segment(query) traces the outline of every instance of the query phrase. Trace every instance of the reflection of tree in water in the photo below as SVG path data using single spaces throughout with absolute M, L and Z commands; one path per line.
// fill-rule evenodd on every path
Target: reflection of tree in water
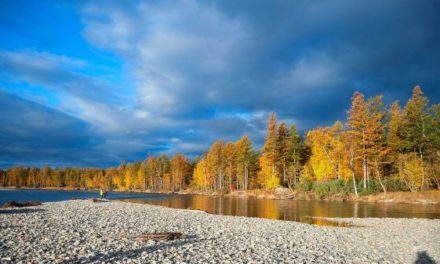
M 278 204 L 273 200 L 261 200 L 263 203 L 263 205 L 257 207 L 258 212 L 258 216 L 261 217 L 272 219 L 280 219 L 280 212 L 278 208 Z
M 269 200 L 249 198 L 197 195 L 163 195 L 156 197 L 148 197 L 148 199 L 132 199 L 132 201 L 176 208 L 201 210 L 210 213 L 217 214 L 255 217 L 295 221 L 310 223 L 310 217 L 406 217 L 410 218 L 414 217 L 437 218 L 440 216 L 437 206 L 420 206 L 397 204 L 386 204 L 366 203 L 307 201 L 283 200 Z

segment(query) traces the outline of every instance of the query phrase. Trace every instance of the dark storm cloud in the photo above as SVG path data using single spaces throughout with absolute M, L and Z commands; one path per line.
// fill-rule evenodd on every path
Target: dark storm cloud
M 153 94 L 142 102 L 150 106 L 158 103 L 161 110 L 178 117 L 183 114 L 196 116 L 213 108 L 231 107 L 250 111 L 275 110 L 285 118 L 292 118 L 311 125 L 329 122 L 330 118 L 343 117 L 353 91 L 360 90 L 369 95 L 384 93 L 389 97 L 406 98 L 415 84 L 422 84 L 427 94 L 434 98 L 439 98 L 438 85 L 439 32 L 436 28 L 440 22 L 438 14 L 439 4 L 435 1 L 371 1 L 365 2 L 335 1 L 277 1 L 268 3 L 263 1 L 215 1 L 210 3 L 189 1 L 177 3 L 143 4 L 129 7 L 116 5 L 105 10 L 89 7 L 86 11 L 87 16 L 85 34 L 91 42 L 119 53 L 141 72 L 133 77 L 143 84 L 138 86 L 140 93 Z M 93 19 L 94 15 L 108 18 L 105 23 Z M 137 21 L 139 26 L 132 30 Z
M 45 164 L 52 165 L 92 165 L 89 161 L 92 157 L 94 147 L 102 143 L 102 139 L 90 131 L 90 125 L 81 120 L 56 111 L 35 103 L 27 101 L 1 91 L 0 92 L 0 136 L 0 166 L 9 166 L 17 163 L 27 165 L 31 164 L 36 165 L 41 165 Z

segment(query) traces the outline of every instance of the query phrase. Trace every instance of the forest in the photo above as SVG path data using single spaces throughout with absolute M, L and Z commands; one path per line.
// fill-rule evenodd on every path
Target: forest
M 337 121 L 331 126 L 315 128 L 302 134 L 295 124 L 278 123 L 275 113 L 270 113 L 265 140 L 261 149 L 256 150 L 251 140 L 245 135 L 233 142 L 228 142 L 222 139 L 214 142 L 206 153 L 199 157 L 192 159 L 178 153 L 170 157 L 166 155 L 150 156 L 144 160 L 131 163 L 122 162 L 119 166 L 107 168 L 53 168 L 46 166 L 41 168 L 17 166 L 0 170 L 0 186 L 41 188 L 45 187 L 83 189 L 93 189 L 102 188 L 110 190 L 179 191 L 188 189 L 209 192 L 220 192 L 225 193 L 235 190 L 245 190 L 257 189 L 272 190 L 280 186 L 303 192 L 313 191 L 321 196 L 341 193 L 359 195 L 391 191 L 417 191 L 440 188 L 440 104 L 430 104 L 421 87 L 417 86 L 413 89 L 412 95 L 403 107 L 396 101 L 387 106 L 383 103 L 383 95 L 367 98 L 360 92 L 354 92 L 345 122 Z

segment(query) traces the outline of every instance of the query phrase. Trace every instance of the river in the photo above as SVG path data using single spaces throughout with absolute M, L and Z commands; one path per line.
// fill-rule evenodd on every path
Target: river
M 380 203 L 340 202 L 303 201 L 285 200 L 268 200 L 252 198 L 194 195 L 144 193 L 118 192 L 110 192 L 107 198 L 132 202 L 163 206 L 174 208 L 200 210 L 213 214 L 254 217 L 294 221 L 318 224 L 321 220 L 313 217 L 358 217 L 362 218 L 369 217 L 413 218 L 440 218 L 440 205 L 423 205 Z M 0 189 L 0 204 L 13 200 L 16 201 L 27 201 L 31 200 L 44 202 L 59 201 L 74 199 L 84 199 L 97 198 L 99 193 L 88 191 L 37 190 L 21 189 L 8 190 Z

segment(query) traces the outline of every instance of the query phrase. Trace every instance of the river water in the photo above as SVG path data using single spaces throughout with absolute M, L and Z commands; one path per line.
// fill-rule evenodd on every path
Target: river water
M 267 200 L 252 198 L 228 197 L 196 195 L 162 194 L 121 192 L 110 192 L 106 198 L 175 208 L 201 210 L 213 214 L 254 217 L 295 221 L 318 224 L 325 224 L 315 217 L 385 217 L 408 218 L 440 218 L 440 205 L 414 205 L 408 204 L 374 203 L 334 202 L 306 201 L 278 200 Z M 29 200 L 46 202 L 67 200 L 74 199 L 85 199 L 96 198 L 99 196 L 97 192 L 81 191 L 37 190 L 20 189 L 18 190 L 0 190 L 0 204 L 13 200 L 16 201 L 29 201 Z

